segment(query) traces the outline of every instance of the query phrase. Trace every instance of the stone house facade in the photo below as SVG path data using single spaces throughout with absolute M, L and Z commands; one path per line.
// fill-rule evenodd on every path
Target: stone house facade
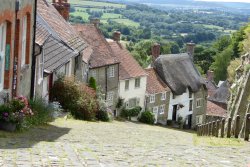
M 167 123 L 168 114 L 170 98 L 170 94 L 171 92 L 169 88 L 160 78 L 156 72 L 154 68 L 149 68 L 145 70 L 148 76 L 147 81 L 147 85 L 145 103 L 145 109 L 151 111 L 155 116 L 155 123 L 159 123 L 163 125 L 166 125 Z
M 79 34 L 86 42 L 88 44 L 86 56 L 82 58 L 82 63 L 85 68 L 83 69 L 84 77 L 83 79 L 88 82 L 91 77 L 95 79 L 99 89 L 104 95 L 105 100 L 110 108 L 115 112 L 116 106 L 118 99 L 118 93 L 119 71 L 119 66 L 120 62 L 116 59 L 113 52 L 98 26 L 99 24 L 99 20 L 92 20 L 90 24 L 78 25 L 74 25 L 75 30 L 79 32 Z
M 11 1 L 7 0 L 2 0 L 0 8 L 0 47 L 1 45 L 0 52 L 1 59 L 0 64 L 1 68 L 0 73 L 0 90 L 1 102 L 16 96 L 23 95 L 30 98 L 31 72 L 31 68 L 33 45 L 32 45 L 34 33 L 33 33 L 35 2 L 32 0 L 25 0 L 19 1 L 15 0 Z
M 130 109 L 139 106 L 144 110 L 145 109 L 145 105 L 144 103 L 145 99 L 146 87 L 147 79 L 147 75 L 143 68 L 142 68 L 129 52 L 120 42 L 120 39 L 121 33 L 117 31 L 118 32 L 114 32 L 113 37 L 113 41 L 112 39 L 108 39 L 109 44 L 113 53 L 114 59 L 116 59 L 120 62 L 119 67 L 119 98 L 122 99 L 125 108 Z M 118 110 L 117 116 L 120 114 Z

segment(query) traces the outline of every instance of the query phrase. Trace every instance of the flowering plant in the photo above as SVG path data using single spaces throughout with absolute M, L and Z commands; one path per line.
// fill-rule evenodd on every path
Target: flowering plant
M 13 100 L 6 104 L 0 105 L 0 121 L 10 122 L 17 123 L 21 122 L 24 118 L 26 116 L 30 116 L 34 115 L 32 111 L 29 106 L 29 104 L 27 98 L 21 96 L 13 99 Z

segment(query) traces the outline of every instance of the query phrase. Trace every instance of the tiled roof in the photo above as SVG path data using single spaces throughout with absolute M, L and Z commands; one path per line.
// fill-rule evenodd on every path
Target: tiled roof
M 152 68 L 145 69 L 146 72 L 148 76 L 147 79 L 147 85 L 146 90 L 148 94 L 162 93 L 163 92 L 170 91 L 170 89 L 160 78 L 157 74 L 155 70 L 153 68 Z
M 104 37 L 102 33 L 98 28 L 93 25 L 95 24 L 86 24 L 82 25 L 78 24 L 80 25 L 74 25 L 75 29 L 79 32 L 80 36 L 90 45 L 92 49 L 92 54 L 91 51 L 90 47 L 89 49 L 89 54 L 91 54 L 89 64 L 90 64 L 90 68 L 95 68 L 113 64 L 115 64 L 119 63 L 115 58 L 111 49 L 108 43 Z
M 54 7 L 54 6 L 49 3 L 45 0 L 38 0 L 37 7 L 37 12 L 38 14 L 41 18 L 41 23 L 48 28 L 47 28 L 54 37 L 59 39 L 66 43 L 71 47 L 79 52 L 81 52 L 86 46 L 84 42 L 79 36 L 78 34 L 71 25 L 67 22 L 65 20 L 58 12 Z
M 227 111 L 218 105 L 217 105 L 214 103 L 210 101 L 207 101 L 207 115 L 214 116 L 226 117 L 227 115 Z
M 111 47 L 113 52 L 114 52 L 114 56 L 121 62 L 119 68 L 119 79 L 122 80 L 143 76 L 145 76 L 147 75 L 143 68 L 142 68 L 129 52 L 127 49 L 122 46 L 119 42 L 113 41 L 114 42 L 109 42 L 109 43 Z
M 78 54 L 79 53 L 75 52 L 70 48 L 66 46 L 62 43 L 53 37 L 51 35 L 45 42 L 43 46 L 44 56 L 44 70 L 49 71 L 47 72 L 52 72 L 65 64 L 73 57 L 77 56 Z
M 50 34 L 42 24 L 38 21 L 36 23 L 36 36 L 35 41 L 38 45 L 42 46 L 46 40 L 50 35 Z

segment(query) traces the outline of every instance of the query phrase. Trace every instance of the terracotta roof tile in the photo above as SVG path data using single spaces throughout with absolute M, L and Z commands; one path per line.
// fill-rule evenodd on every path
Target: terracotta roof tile
M 86 46 L 84 42 L 79 36 L 78 34 L 71 25 L 67 22 L 65 20 L 58 12 L 54 7 L 54 6 L 49 3 L 45 0 L 38 0 L 37 7 L 37 12 L 40 17 L 41 15 L 41 21 L 44 26 L 47 26 L 50 32 L 53 36 L 54 37 L 59 39 L 66 43 L 71 47 L 79 52 L 83 51 Z
M 168 91 L 169 93 L 170 89 L 161 79 L 153 68 L 149 68 L 144 70 L 146 71 L 146 72 L 148 76 L 147 79 L 147 85 L 146 90 L 148 94 L 152 94 L 164 92 Z
M 109 43 L 114 53 L 114 55 L 121 63 L 120 62 L 119 73 L 119 79 L 122 80 L 123 80 L 136 77 L 145 76 L 147 75 L 145 71 L 144 70 L 133 57 L 127 49 L 122 46 L 119 42 L 114 41 Z
M 210 101 L 207 101 L 207 115 L 215 116 L 226 117 L 227 115 L 227 111 L 218 105 Z
M 115 64 L 119 63 L 114 56 L 112 51 L 108 43 L 104 37 L 101 31 L 96 27 L 92 24 L 86 24 L 82 25 L 78 24 L 80 25 L 74 25 L 75 29 L 79 32 L 80 36 L 91 46 L 92 50 L 92 52 L 90 48 L 88 48 L 88 56 L 90 56 L 90 61 L 89 63 L 91 68 L 101 67 L 107 65 Z M 90 55 L 91 53 L 91 57 Z

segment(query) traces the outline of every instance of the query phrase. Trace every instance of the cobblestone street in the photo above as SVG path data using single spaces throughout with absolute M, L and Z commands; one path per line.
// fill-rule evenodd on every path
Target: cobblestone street
M 7 133 L 0 131 L 0 166 L 25 166 L 23 167 L 35 166 L 99 166 L 103 167 L 118 166 L 124 167 L 129 166 L 195 166 L 199 167 L 202 166 L 232 166 L 247 167 L 250 162 L 250 143 L 237 140 L 226 140 L 230 145 L 217 145 L 210 142 L 201 142 L 203 138 L 197 138 L 195 134 L 166 128 L 162 127 L 152 126 L 128 122 L 119 122 L 115 121 L 111 123 L 100 123 L 71 120 L 58 119 L 50 125 L 45 127 L 33 129 L 23 133 L 13 134 Z M 209 138 L 204 138 L 204 141 L 213 141 Z M 220 141 L 225 139 L 216 139 Z

